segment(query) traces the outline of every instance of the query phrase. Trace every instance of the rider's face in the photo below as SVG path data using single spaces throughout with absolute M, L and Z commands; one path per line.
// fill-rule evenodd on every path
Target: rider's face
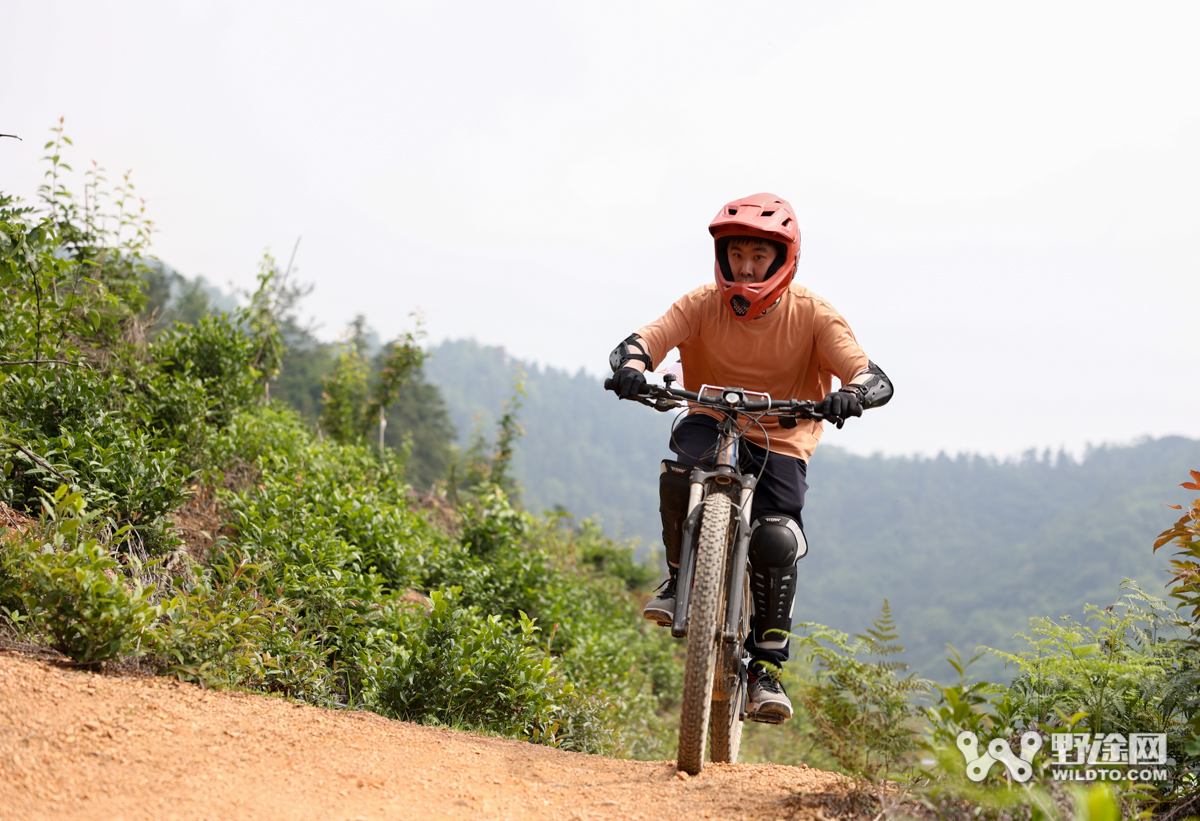
M 730 243 L 727 249 L 728 260 L 731 272 L 736 282 L 759 283 L 764 280 L 771 265 L 776 260 L 777 250 L 771 243 L 764 241 L 752 241 L 736 244 Z

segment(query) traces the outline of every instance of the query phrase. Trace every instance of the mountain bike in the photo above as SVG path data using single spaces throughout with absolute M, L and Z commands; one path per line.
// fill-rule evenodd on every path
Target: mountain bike
M 733 387 L 702 386 L 697 393 L 673 387 L 674 375 L 667 373 L 662 386 L 648 383 L 635 400 L 664 412 L 690 405 L 719 411 L 717 444 L 704 460 L 712 469 L 697 467 L 691 471 L 688 511 L 684 524 L 672 636 L 687 639 L 677 759 L 677 768 L 694 776 L 702 770 L 707 736 L 713 763 L 736 763 L 745 719 L 779 723 L 778 717 L 746 715 L 749 655 L 743 647 L 750 628 L 750 601 L 748 562 L 751 502 L 758 476 L 739 471 L 739 446 L 747 431 L 767 416 L 779 417 L 781 426 L 794 427 L 799 419 L 823 419 L 815 401 L 772 400 L 769 395 Z

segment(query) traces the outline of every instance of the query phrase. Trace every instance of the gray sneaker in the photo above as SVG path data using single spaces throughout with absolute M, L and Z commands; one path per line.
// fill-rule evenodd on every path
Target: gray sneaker
M 654 598 L 644 607 L 643 614 L 645 619 L 657 622 L 659 626 L 672 626 L 674 618 L 676 594 L 676 576 L 670 576 L 658 589 Z
M 792 705 L 779 680 L 779 675 L 772 667 L 760 662 L 753 662 L 750 667 L 746 711 L 748 719 L 760 722 L 778 724 L 791 718 L 793 714 Z

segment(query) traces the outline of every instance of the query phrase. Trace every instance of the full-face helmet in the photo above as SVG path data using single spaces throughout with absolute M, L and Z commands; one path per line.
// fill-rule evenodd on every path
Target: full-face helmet
M 744 321 L 756 318 L 782 295 L 792 280 L 800 247 L 800 235 L 793 209 L 788 202 L 772 194 L 763 193 L 742 198 L 726 204 L 710 224 L 709 229 L 715 241 L 715 278 L 723 300 L 736 319 Z M 736 282 L 729 265 L 727 250 L 732 237 L 756 237 L 774 242 L 779 251 L 762 283 Z

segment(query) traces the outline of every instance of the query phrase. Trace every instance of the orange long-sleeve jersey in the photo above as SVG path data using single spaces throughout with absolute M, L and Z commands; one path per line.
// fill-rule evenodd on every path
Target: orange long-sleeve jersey
M 674 303 L 666 314 L 638 331 L 656 368 L 672 348 L 679 348 L 686 388 L 693 391 L 705 384 L 769 393 L 772 399 L 821 400 L 832 388 L 832 377 L 836 375 L 844 386 L 868 366 L 868 359 L 846 321 L 833 307 L 811 291 L 793 282 L 772 311 L 752 321 L 735 321 L 713 282 L 695 289 Z M 808 461 L 822 435 L 822 423 L 804 419 L 793 429 L 782 428 L 776 418 L 763 418 L 764 431 L 756 425 L 747 430 L 746 439 L 766 449 L 779 453 Z M 695 407 L 690 412 L 718 416 L 717 412 Z

